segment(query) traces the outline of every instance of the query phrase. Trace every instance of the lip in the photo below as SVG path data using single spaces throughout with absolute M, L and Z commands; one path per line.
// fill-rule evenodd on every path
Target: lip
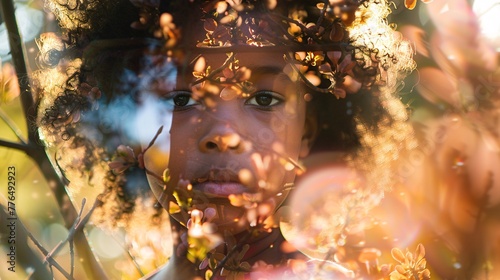
M 236 182 L 219 182 L 207 181 L 205 182 L 197 183 L 193 184 L 193 188 L 202 192 L 208 196 L 215 198 L 226 198 L 232 194 L 239 194 L 250 191 L 246 187 L 240 183 Z

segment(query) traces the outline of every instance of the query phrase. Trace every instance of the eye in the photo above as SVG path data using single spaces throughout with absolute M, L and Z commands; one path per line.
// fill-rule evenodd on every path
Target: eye
M 166 102 L 175 109 L 180 109 L 188 107 L 199 104 L 199 102 L 193 98 L 191 92 L 185 91 L 177 91 L 173 92 L 170 92 L 165 98 Z
M 254 94 L 253 96 L 246 100 L 245 104 L 250 105 L 258 106 L 260 107 L 269 108 L 279 104 L 283 102 L 283 97 L 279 94 L 274 92 L 268 91 L 262 91 Z

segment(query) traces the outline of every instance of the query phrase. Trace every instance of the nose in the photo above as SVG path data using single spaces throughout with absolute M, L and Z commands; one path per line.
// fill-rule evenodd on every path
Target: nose
M 215 127 L 211 128 L 209 132 L 205 136 L 200 139 L 199 146 L 200 150 L 207 153 L 212 152 L 221 152 L 232 151 L 240 154 L 243 150 L 243 146 L 241 136 L 228 124 L 225 125 L 218 125 Z

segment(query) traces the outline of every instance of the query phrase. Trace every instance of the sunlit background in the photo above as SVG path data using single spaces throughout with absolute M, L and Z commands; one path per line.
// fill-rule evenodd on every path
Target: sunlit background
M 481 29 L 482 34 L 489 39 L 498 52 L 500 50 L 500 25 L 498 19 L 498 15 L 500 15 L 500 0 L 477 0 L 473 2 L 473 9 L 478 18 Z

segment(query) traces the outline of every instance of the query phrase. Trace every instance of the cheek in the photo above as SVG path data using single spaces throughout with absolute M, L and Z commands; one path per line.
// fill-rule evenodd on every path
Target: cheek
M 295 157 L 298 153 L 304 129 L 305 115 L 305 108 L 296 104 L 292 105 L 287 105 L 287 107 L 280 109 L 280 111 L 274 114 L 254 112 L 243 125 L 247 133 L 247 137 L 253 140 L 256 147 L 264 147 L 268 149 L 271 148 L 280 153 L 285 153 L 289 156 L 295 159 Z
M 295 113 L 293 114 L 284 114 L 280 116 L 273 118 L 270 123 L 270 128 L 273 132 L 275 136 L 275 143 L 273 143 L 278 151 L 285 154 L 295 160 L 297 160 L 300 149 L 301 142 L 304 131 L 304 118 L 302 114 Z
M 273 188 L 273 193 L 280 193 L 284 184 L 289 183 L 293 183 L 297 171 L 293 163 L 298 161 L 302 140 L 304 125 L 304 118 L 300 115 L 284 115 L 280 117 L 277 116 L 270 120 L 269 126 L 264 128 L 267 134 L 262 134 L 265 142 L 258 146 L 264 148 L 254 151 L 263 154 L 271 154 L 273 159 L 269 168 L 267 171 L 268 175 L 267 179 L 271 184 Z
M 187 170 L 188 165 L 190 161 L 194 161 L 197 159 L 195 157 L 198 153 L 198 140 L 199 136 L 197 131 L 199 130 L 196 125 L 188 125 L 182 122 L 173 122 L 171 130 L 171 137 L 170 160 L 169 168 L 173 177 L 178 178 L 178 174 L 182 172 L 182 170 Z

